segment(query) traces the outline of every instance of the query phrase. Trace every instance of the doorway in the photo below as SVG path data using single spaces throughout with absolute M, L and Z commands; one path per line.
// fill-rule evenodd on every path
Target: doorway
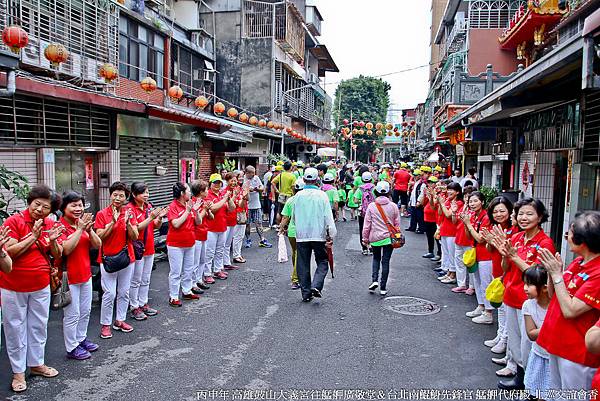
M 61 194 L 66 191 L 71 190 L 77 191 L 84 196 L 84 207 L 87 212 L 94 213 L 98 211 L 98 192 L 97 155 L 93 153 L 56 151 L 55 156 L 55 169 L 56 191 Z
M 568 163 L 568 152 L 557 152 L 554 167 L 554 187 L 552 203 L 550 236 L 553 240 L 557 249 L 561 249 L 563 237 L 563 228 L 565 208 L 567 185 Z

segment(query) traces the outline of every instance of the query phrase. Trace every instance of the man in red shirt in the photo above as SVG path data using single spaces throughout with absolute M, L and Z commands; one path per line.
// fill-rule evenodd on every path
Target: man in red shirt
M 407 170 L 407 164 L 403 162 L 400 168 L 394 173 L 393 180 L 394 184 L 393 199 L 395 203 L 401 206 L 401 216 L 405 216 L 408 203 L 408 192 L 409 182 L 411 178 L 411 174 Z

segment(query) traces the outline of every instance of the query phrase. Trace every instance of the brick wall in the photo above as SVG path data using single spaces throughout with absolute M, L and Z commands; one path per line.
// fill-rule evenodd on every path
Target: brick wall
M 140 82 L 127 79 L 121 77 L 116 85 L 115 92 L 117 96 L 127 98 L 140 100 L 144 102 L 160 106 L 164 106 L 164 90 L 159 88 L 150 93 L 146 93 L 140 86 Z
M 214 152 L 212 149 L 212 142 L 206 138 L 202 138 L 198 151 L 198 178 L 201 179 L 207 180 L 211 174 L 216 172 L 216 165 L 223 162 L 225 156 L 223 152 Z

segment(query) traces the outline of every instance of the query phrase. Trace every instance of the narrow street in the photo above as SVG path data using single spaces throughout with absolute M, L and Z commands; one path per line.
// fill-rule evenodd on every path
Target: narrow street
M 183 309 L 167 307 L 167 263 L 161 262 L 152 277 L 151 303 L 161 311 L 158 316 L 142 322 L 129 322 L 136 328 L 132 334 L 115 333 L 112 340 L 99 340 L 99 307 L 95 303 L 88 334 L 102 346 L 89 360 L 81 362 L 66 360 L 63 342 L 61 313 L 51 312 L 46 362 L 61 371 L 57 379 L 30 378 L 28 391 L 22 395 L 10 394 L 10 366 L 5 352 L 1 353 L 0 397 L 15 400 L 159 400 L 234 399 L 239 390 L 272 390 L 278 398 L 281 390 L 287 391 L 287 398 L 293 398 L 291 390 L 333 390 L 338 389 L 383 391 L 388 399 L 390 390 L 415 389 L 483 389 L 496 387 L 492 355 L 482 342 L 495 336 L 495 326 L 475 326 L 463 314 L 475 306 L 475 298 L 450 292 L 448 287 L 434 279 L 429 260 L 421 258 L 425 245 L 424 236 L 407 232 L 407 245 L 393 256 L 387 298 L 366 291 L 370 280 L 370 257 L 361 255 L 358 243 L 358 224 L 354 222 L 338 223 L 340 232 L 335 243 L 335 279 L 328 277 L 322 299 L 306 304 L 300 302 L 300 294 L 289 289 L 290 264 L 277 264 L 276 248 L 244 250 L 248 262 L 238 271 L 232 272 L 228 280 L 215 283 L 200 301 L 185 302 Z M 440 313 L 423 316 L 404 315 L 391 310 L 397 296 L 410 296 L 428 300 L 439 305 Z M 274 234 L 269 232 L 270 241 L 275 242 Z

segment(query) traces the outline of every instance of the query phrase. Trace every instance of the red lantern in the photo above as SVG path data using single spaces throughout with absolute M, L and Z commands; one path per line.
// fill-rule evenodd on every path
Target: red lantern
M 353 124 L 354 127 L 358 127 L 359 126 L 359 122 L 358 121 L 354 121 Z
M 232 118 L 232 119 L 237 117 L 238 115 L 238 110 L 232 107 L 228 109 L 227 113 L 228 117 Z
M 381 130 L 383 129 L 383 124 L 381 123 L 377 123 L 375 126 L 376 130 L 380 131 Z
M 380 136 L 384 133 L 380 130 L 377 130 L 376 133 L 377 136 Z
M 146 77 L 141 81 L 140 85 L 141 89 L 148 93 L 152 92 L 156 89 L 157 85 L 155 80 L 150 77 Z
M 416 125 L 416 121 L 414 120 L 413 119 L 410 123 L 411 126 L 415 126 Z
M 198 96 L 195 100 L 194 102 L 196 107 L 200 109 L 204 109 L 209 103 L 208 99 L 204 96 Z
M 366 132 L 368 136 L 369 136 L 373 135 L 373 131 L 369 129 L 370 130 L 366 130 L 368 131 Z
M 372 130 L 373 128 L 373 123 L 369 122 L 365 124 L 367 130 Z
M 393 124 L 389 123 L 386 124 L 386 128 L 389 132 L 390 131 L 394 128 Z
M 261 127 L 265 127 L 267 123 L 266 120 L 262 119 L 260 119 L 258 123 L 258 126 Z
M 222 102 L 218 102 L 213 106 L 213 110 L 215 114 L 222 114 L 225 110 L 225 106 Z
M 10 48 L 13 53 L 19 54 L 20 50 L 25 47 L 28 43 L 28 35 L 26 31 L 19 26 L 15 25 L 11 25 L 4 28 L 2 32 L 2 39 L 4 44 Z
M 290 127 L 286 127 L 286 132 L 289 134 L 293 132 L 294 132 L 292 128 Z
M 343 125 L 348 125 L 349 124 L 349 120 L 348 119 L 344 119 L 343 121 Z
M 183 91 L 179 86 L 175 85 L 171 87 L 170 87 L 168 91 L 168 95 L 172 100 L 176 101 L 180 100 L 183 96 Z
M 395 132 L 395 136 L 398 137 L 400 136 L 400 132 L 396 130 Z
M 394 134 L 393 133 L 392 131 L 388 131 L 387 134 L 388 137 L 390 137 Z
M 365 131 L 362 129 L 361 128 L 358 132 L 359 135 L 364 135 Z
M 99 75 L 104 79 L 106 83 L 111 83 L 112 81 L 113 80 L 117 78 L 118 74 L 118 72 L 116 68 L 113 64 L 109 63 L 105 63 L 100 67 L 99 71 Z
M 64 45 L 55 43 L 50 43 L 45 49 L 44 54 L 47 60 L 49 60 L 52 68 L 57 68 L 61 65 L 59 64 L 64 62 L 68 59 L 69 55 L 68 51 Z
M 258 118 L 254 116 L 252 116 L 251 118 L 250 116 L 249 123 L 252 125 L 256 125 L 258 122 Z
M 394 127 L 393 131 L 396 132 L 398 132 L 398 127 Z
M 359 125 L 361 128 L 365 127 L 365 124 L 362 120 L 361 122 L 360 120 Z
M 239 120 L 243 123 L 247 123 L 249 118 L 249 116 L 245 113 L 243 113 L 239 115 Z
M 272 129 L 274 128 L 275 124 L 274 122 L 270 121 L 268 122 L 267 123 L 267 128 Z
M 402 127 L 407 127 L 408 125 L 409 124 L 405 121 L 402 122 Z

